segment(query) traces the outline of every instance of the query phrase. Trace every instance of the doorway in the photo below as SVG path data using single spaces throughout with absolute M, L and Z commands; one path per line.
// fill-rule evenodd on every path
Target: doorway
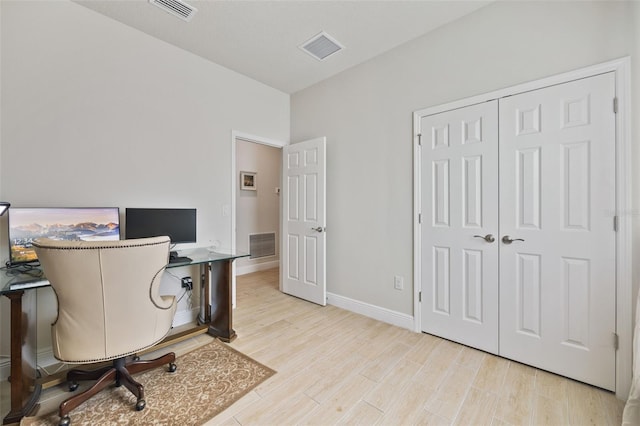
M 236 139 L 236 163 L 238 187 L 235 204 L 236 232 L 236 249 L 241 252 L 250 253 L 250 257 L 238 259 L 236 273 L 240 275 L 277 267 L 279 263 L 280 213 L 281 149 L 274 147 L 240 139 Z
M 279 266 L 280 261 L 278 244 L 279 240 L 279 228 L 281 221 L 280 189 L 282 162 L 282 149 L 287 143 L 244 133 L 232 131 L 231 202 L 231 250 L 250 253 L 251 245 L 259 248 L 254 256 L 233 263 L 232 301 L 234 308 L 236 303 L 236 289 L 235 276 Z

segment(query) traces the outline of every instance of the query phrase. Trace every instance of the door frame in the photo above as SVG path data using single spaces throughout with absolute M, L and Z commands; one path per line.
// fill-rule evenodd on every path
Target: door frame
M 269 146 L 281 149 L 290 144 L 287 142 L 258 136 L 236 130 L 232 130 L 231 135 L 231 203 L 230 207 L 231 223 L 231 250 L 235 252 L 236 246 L 236 201 L 237 193 L 236 189 L 238 178 L 236 164 L 237 152 L 237 146 L 236 141 L 239 139 L 250 142 Z M 235 262 L 232 262 L 232 307 L 236 308 L 236 273 Z M 280 201 L 278 222 L 281 223 L 282 217 L 282 206 Z M 282 259 L 279 255 L 279 265 L 282 266 Z M 282 283 L 280 282 L 279 286 L 282 291 Z
M 616 353 L 616 396 L 626 401 L 631 383 L 632 373 L 633 312 L 632 249 L 632 211 L 631 130 L 630 109 L 631 105 L 630 86 L 630 56 L 618 59 L 475 96 L 415 111 L 413 115 L 414 139 L 413 143 L 414 229 L 414 269 L 413 273 L 414 291 L 414 331 L 421 332 L 421 307 L 420 298 L 422 287 L 421 254 L 421 170 L 420 121 L 421 117 L 467 106 L 592 76 L 614 71 L 618 110 L 616 116 L 616 132 L 615 137 L 616 155 L 616 215 L 618 219 L 618 231 L 616 235 L 616 332 L 618 336 L 618 349 Z

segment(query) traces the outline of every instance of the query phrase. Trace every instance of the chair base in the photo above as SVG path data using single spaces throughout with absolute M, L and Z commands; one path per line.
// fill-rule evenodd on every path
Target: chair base
M 171 352 L 152 360 L 141 360 L 135 357 L 113 359 L 113 365 L 93 370 L 71 369 L 67 374 L 70 392 L 78 388 L 77 381 L 96 380 L 94 384 L 86 390 L 63 401 L 59 406 L 60 426 L 66 426 L 71 423 L 68 413 L 113 383 L 117 386 L 123 385 L 137 398 L 136 410 L 140 411 L 145 408 L 146 403 L 144 399 L 144 386 L 133 379 L 132 375 L 141 372 L 156 368 L 164 364 L 169 364 L 168 372 L 176 372 L 175 353 Z

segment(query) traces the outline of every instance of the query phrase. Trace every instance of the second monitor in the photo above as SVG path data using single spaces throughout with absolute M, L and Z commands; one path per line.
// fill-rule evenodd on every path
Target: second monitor
M 169 236 L 172 244 L 185 243 L 196 243 L 196 209 L 192 208 L 126 208 L 125 213 L 125 237 L 128 239 L 161 236 Z

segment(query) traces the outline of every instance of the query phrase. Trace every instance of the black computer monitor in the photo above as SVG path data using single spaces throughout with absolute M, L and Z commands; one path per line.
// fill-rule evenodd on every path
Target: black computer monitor
M 38 261 L 32 245 L 33 240 L 37 238 L 48 238 L 60 240 L 82 240 L 87 241 L 120 240 L 119 217 L 119 208 L 115 207 L 99 208 L 29 208 L 11 207 L 9 211 L 9 234 L 10 264 L 18 264 Z
M 126 208 L 125 213 L 125 237 L 129 239 L 162 236 L 169 236 L 173 244 L 184 243 L 196 243 L 196 209 L 192 208 Z

